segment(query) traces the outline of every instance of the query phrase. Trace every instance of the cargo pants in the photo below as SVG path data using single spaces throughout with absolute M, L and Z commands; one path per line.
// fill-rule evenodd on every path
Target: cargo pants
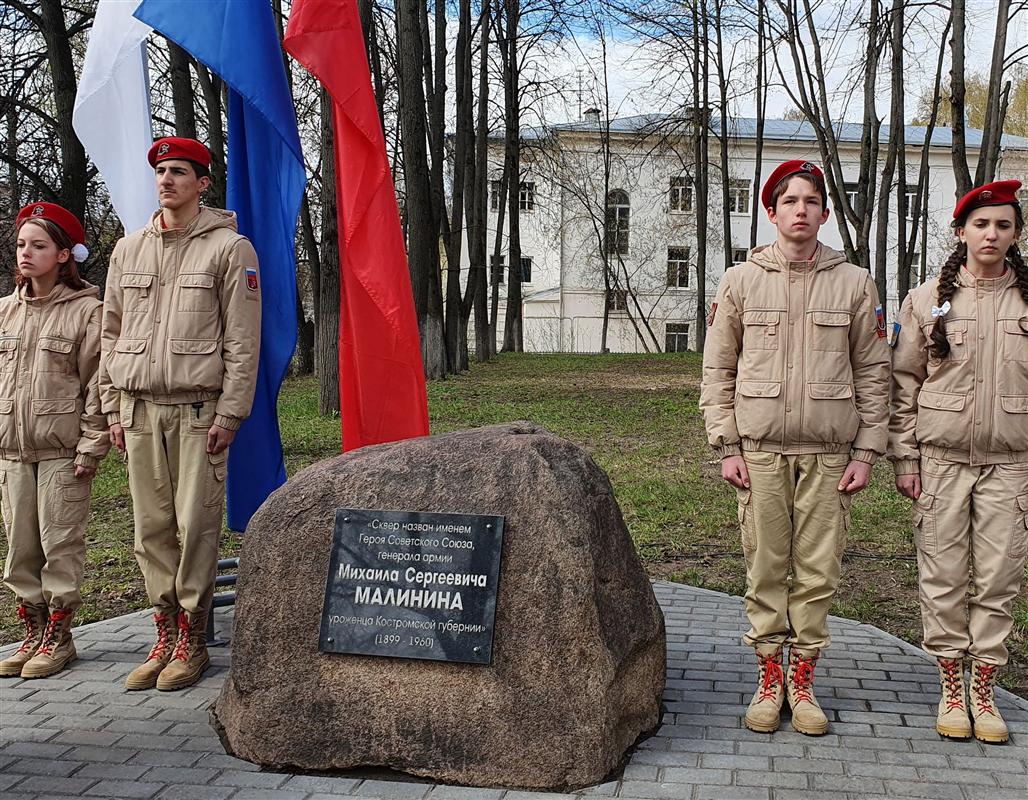
M 195 407 L 190 404 L 162 405 L 121 393 L 120 414 L 128 456 L 129 485 L 133 503 L 136 559 L 141 569 L 150 603 L 159 611 L 173 613 L 182 608 L 193 618 L 209 613 L 216 574 L 225 492 L 227 450 L 212 456 L 206 452 L 207 434 L 214 421 L 216 401 L 210 400 Z
M 743 451 L 751 489 L 737 489 L 739 516 L 746 567 L 746 609 L 751 628 L 742 638 L 746 644 L 788 644 L 804 650 L 821 650 L 830 644 L 827 615 L 839 583 L 842 556 L 849 527 L 851 497 L 837 490 L 850 458 L 849 453 L 786 455 L 780 453 Z
M 74 611 L 82 605 L 80 592 L 85 560 L 85 530 L 91 494 L 91 478 L 75 478 L 74 458 L 67 457 L 34 462 L 0 461 L 0 503 L 9 546 L 3 577 L 4 583 L 21 602 L 34 605 L 45 604 L 51 609 L 62 608 Z
M 919 592 L 924 632 L 923 649 L 937 658 L 963 658 L 966 654 L 983 663 L 1004 665 L 1009 654 L 1005 642 L 1013 626 L 1012 606 L 1024 577 L 1025 558 L 1028 553 L 1028 463 L 972 466 L 947 460 L 935 448 L 923 447 L 920 464 L 922 494 L 914 504 L 913 521 L 919 572 Z M 967 596 L 973 578 L 974 593 Z

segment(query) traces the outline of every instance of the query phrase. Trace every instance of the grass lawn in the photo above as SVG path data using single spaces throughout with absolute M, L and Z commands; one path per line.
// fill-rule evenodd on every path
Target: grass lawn
M 429 384 L 432 432 L 436 433 L 528 418 L 584 447 L 609 475 L 639 554 L 651 576 L 742 595 L 744 588 L 744 566 L 737 525 L 734 491 L 720 480 L 719 463 L 707 448 L 697 404 L 701 359 L 695 354 L 648 356 L 503 356 L 456 378 Z M 920 629 L 913 544 L 909 524 L 909 503 L 895 492 L 888 464 L 877 465 L 871 486 L 854 501 L 852 530 L 844 562 L 843 582 L 831 613 L 868 622 L 911 642 L 919 643 Z M 87 562 L 80 622 L 90 622 L 148 605 L 132 552 L 132 523 L 125 468 L 115 452 L 105 461 L 95 483 L 93 507 L 87 534 Z M 283 389 L 279 409 L 289 474 L 339 452 L 339 421 L 317 416 L 317 387 L 314 379 L 293 379 Z M 1015 630 L 1010 640 L 1011 662 L 1001 683 L 1028 698 L 1028 586 L 1024 586 L 1015 604 Z M 0 643 L 18 638 L 10 594 L 4 591 Z M 225 532 L 222 555 L 234 554 L 239 545 L 238 536 Z

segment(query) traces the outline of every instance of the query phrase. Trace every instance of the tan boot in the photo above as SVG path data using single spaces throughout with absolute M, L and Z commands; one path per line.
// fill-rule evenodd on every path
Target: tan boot
M 78 657 L 72 639 L 71 629 L 75 611 L 60 608 L 51 610 L 40 644 L 33 657 L 24 664 L 21 673 L 22 679 L 34 679 L 48 677 L 61 671 Z
M 43 634 L 48 618 L 48 610 L 46 604 L 33 604 L 21 603 L 18 608 L 17 615 L 24 625 L 26 631 L 24 639 L 15 653 L 8 658 L 0 662 L 0 677 L 20 677 L 24 665 L 33 657 L 42 641 Z
M 156 632 L 156 642 L 150 651 L 145 662 L 136 668 L 127 676 L 125 684 L 126 689 L 132 691 L 149 689 L 155 687 L 159 675 L 171 659 L 174 650 L 175 632 L 175 613 L 157 611 L 153 616 Z
M 965 697 L 965 687 L 963 677 L 963 660 L 938 658 L 938 663 L 942 695 L 938 708 L 936 730 L 942 736 L 965 739 L 973 735 Z
M 1001 743 L 1008 741 L 1009 737 L 1008 729 L 995 703 L 994 689 L 997 666 L 971 659 L 971 682 L 969 692 L 974 735 L 980 742 Z
M 792 727 L 798 732 L 809 735 L 821 735 L 826 733 L 828 725 L 827 719 L 817 701 L 813 691 L 814 672 L 819 653 L 817 649 L 806 651 L 792 647 L 790 651 L 787 685 L 788 700 L 792 711 Z
M 172 657 L 168 664 L 161 672 L 157 680 L 156 688 L 161 691 L 173 691 L 188 687 L 198 682 L 209 663 L 205 637 L 206 615 L 198 615 L 191 618 L 186 612 L 180 611 L 178 617 L 178 636 Z
M 782 667 L 782 648 L 778 645 L 759 644 L 755 647 L 758 664 L 758 685 L 745 714 L 745 726 L 754 732 L 769 733 L 776 731 L 780 724 L 780 711 L 785 699 L 784 678 Z

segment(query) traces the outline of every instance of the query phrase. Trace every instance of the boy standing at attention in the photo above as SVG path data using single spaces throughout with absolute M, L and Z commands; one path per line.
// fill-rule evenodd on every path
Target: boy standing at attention
M 709 315 L 700 402 L 709 442 L 722 459 L 722 477 L 736 488 L 747 576 L 746 605 L 750 628 L 742 639 L 756 649 L 759 684 L 744 718 L 747 728 L 761 733 L 778 730 L 783 702 L 788 696 L 794 730 L 816 736 L 827 732 L 827 720 L 813 693 L 814 669 L 820 653 L 830 642 L 826 618 L 839 581 L 853 495 L 867 486 L 874 461 L 885 453 L 888 436 L 889 353 L 885 339 L 884 315 L 869 273 L 818 241 L 818 232 L 829 216 L 823 172 L 813 163 L 796 160 L 778 165 L 764 185 L 760 199 L 777 231 L 776 243 L 754 249 L 746 262 L 724 274 Z M 783 674 L 783 645 L 790 645 L 787 673 Z

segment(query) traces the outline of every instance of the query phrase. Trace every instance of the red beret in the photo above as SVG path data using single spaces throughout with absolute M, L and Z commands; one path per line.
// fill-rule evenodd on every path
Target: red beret
M 148 153 L 147 157 L 151 167 L 156 167 L 157 163 L 166 160 L 178 159 L 192 161 L 208 169 L 211 162 L 210 153 L 204 145 L 195 139 L 180 137 L 165 137 L 155 141 Z
M 71 239 L 74 244 L 85 244 L 85 232 L 83 226 L 74 214 L 57 204 L 46 202 L 37 202 L 25 206 L 18 213 L 16 219 L 16 226 L 20 228 L 23 223 L 30 220 L 45 219 L 57 224 Z
M 790 160 L 779 165 L 771 174 L 765 183 L 761 193 L 762 206 L 766 209 L 772 206 L 772 193 L 779 183 L 789 177 L 796 174 L 810 174 L 824 182 L 824 173 L 817 165 L 809 161 L 801 160 Z
M 1019 180 L 1004 180 L 990 183 L 973 189 L 961 198 L 954 209 L 953 218 L 957 219 L 973 210 L 981 207 L 1011 204 L 1018 204 L 1017 192 L 1023 186 Z

